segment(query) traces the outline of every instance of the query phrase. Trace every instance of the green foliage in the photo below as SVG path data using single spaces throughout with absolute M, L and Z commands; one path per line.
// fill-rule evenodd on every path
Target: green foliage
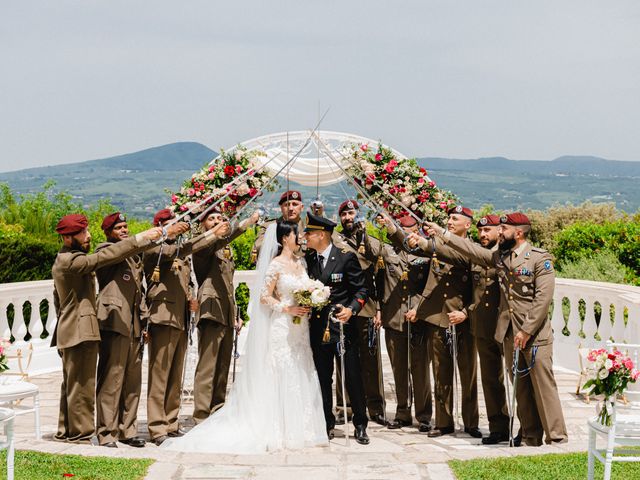
M 63 473 L 73 474 L 74 478 L 90 480 L 136 480 L 144 478 L 150 466 L 155 462 L 151 459 L 133 459 L 70 455 L 59 455 L 32 451 L 16 450 L 15 455 L 15 480 L 56 479 L 63 478 Z M 0 472 L 6 472 L 6 450 L 0 453 Z
M 631 283 L 640 284 L 640 222 L 625 218 L 617 221 L 603 224 L 583 223 L 577 223 L 563 230 L 556 235 L 555 240 L 556 248 L 551 252 L 555 255 L 559 270 L 563 270 L 565 265 L 586 258 L 591 258 L 603 251 L 610 251 L 626 269 L 625 280 Z M 615 264 L 610 266 L 615 268 Z
M 575 480 L 587 478 L 587 455 L 584 451 L 580 453 L 554 454 L 527 456 L 515 456 L 491 458 L 481 458 L 470 460 L 454 460 L 447 462 L 458 480 L 527 480 L 531 479 L 542 480 Z M 634 463 L 614 462 L 612 470 L 612 478 L 640 478 L 640 463 Z M 601 463 L 596 461 L 595 467 L 595 478 L 602 478 L 603 472 L 603 467 Z
M 563 264 L 557 272 L 559 277 L 568 278 L 574 278 L 586 280 L 615 283 L 624 283 L 633 277 L 633 273 L 629 268 L 622 264 L 616 255 L 610 250 L 606 248 L 594 253 L 590 251 L 590 255 L 567 261 Z
M 4 283 L 39 280 L 51 278 L 51 269 L 60 245 L 59 240 L 48 237 L 40 237 L 33 235 L 27 235 L 14 226 L 7 226 L 0 224 L 0 261 L 0 283 Z

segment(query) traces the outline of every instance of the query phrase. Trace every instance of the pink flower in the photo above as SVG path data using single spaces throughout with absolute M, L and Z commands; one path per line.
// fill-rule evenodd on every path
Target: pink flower
M 209 172 L 213 172 L 215 170 L 215 166 L 214 165 L 210 165 L 208 170 Z
M 447 202 L 440 202 L 439 207 L 444 210 L 445 209 L 446 209 L 448 205 Z
M 240 174 L 242 172 L 243 168 L 241 165 L 236 165 L 235 169 L 237 174 Z
M 385 171 L 389 173 L 393 173 L 395 166 L 390 162 L 384 167 Z
M 254 188 L 251 188 L 250 187 L 249 192 L 250 197 L 254 197 L 258 192 L 258 190 Z
M 366 152 L 368 149 L 368 145 L 364 144 L 363 143 L 360 147 L 360 149 L 364 152 Z
M 436 185 L 434 181 L 429 181 L 429 183 L 428 184 L 430 188 L 434 188 Z
M 629 370 L 633 370 L 634 369 L 634 365 L 632 360 L 630 358 L 626 358 L 623 362 L 624 366 Z
M 213 173 L 209 173 L 208 176 L 209 180 L 214 180 L 215 176 L 215 174 Z
M 393 165 L 391 166 L 396 167 L 398 164 L 397 160 L 393 159 L 389 161 L 389 165 Z
M 422 177 L 420 177 L 417 182 L 419 184 L 423 184 L 425 183 L 425 179 Z
M 185 205 L 181 205 L 180 208 L 181 211 L 185 211 L 188 210 L 187 206 Z
M 190 196 L 194 196 L 195 194 L 195 190 L 194 188 L 190 188 L 188 191 L 188 195 Z
M 377 161 L 381 161 L 382 159 L 382 155 L 379 153 L 378 152 L 375 156 L 375 160 Z
M 178 198 L 174 193 L 171 198 L 171 200 L 173 204 L 177 203 L 178 199 Z

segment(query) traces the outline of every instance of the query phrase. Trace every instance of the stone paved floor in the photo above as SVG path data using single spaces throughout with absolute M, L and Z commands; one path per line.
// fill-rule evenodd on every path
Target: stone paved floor
M 372 443 L 368 446 L 357 445 L 352 438 L 348 449 L 340 430 L 329 446 L 292 452 L 277 452 L 261 455 L 223 455 L 179 453 L 161 450 L 151 444 L 140 450 L 120 444 L 118 450 L 85 445 L 74 445 L 52 441 L 51 436 L 55 432 L 61 374 L 51 374 L 31 378 L 41 389 L 41 417 L 44 439 L 38 442 L 33 439 L 33 415 L 19 416 L 16 422 L 17 448 L 38 450 L 47 452 L 92 455 L 153 458 L 157 461 L 151 468 L 147 478 L 155 480 L 172 479 L 212 479 L 216 478 L 295 479 L 389 479 L 393 478 L 446 480 L 453 477 L 446 464 L 447 460 L 494 456 L 524 455 L 586 450 L 587 438 L 586 419 L 594 413 L 595 403 L 588 404 L 574 395 L 577 376 L 572 373 L 557 371 L 557 378 L 570 438 L 569 444 L 554 446 L 509 448 L 503 444 L 499 446 L 482 446 L 479 439 L 474 439 L 463 433 L 430 439 L 424 434 L 420 434 L 415 427 L 392 431 L 375 424 L 370 424 L 369 433 Z M 384 375 L 387 403 L 387 414 L 391 419 L 395 410 L 394 387 L 388 359 L 384 358 Z M 146 436 L 146 406 L 142 401 L 139 413 L 141 435 Z M 480 393 L 480 426 L 484 433 L 488 433 L 483 401 Z M 182 413 L 186 422 L 193 406 L 185 403 Z M 146 396 L 143 384 L 143 401 Z

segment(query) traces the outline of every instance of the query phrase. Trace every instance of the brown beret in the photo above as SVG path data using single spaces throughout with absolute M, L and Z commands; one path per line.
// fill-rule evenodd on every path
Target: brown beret
M 160 226 L 161 222 L 163 222 L 171 219 L 174 218 L 174 213 L 169 209 L 163 209 L 158 211 L 155 215 L 153 219 L 153 222 L 154 226 Z
M 459 205 L 457 206 L 451 207 L 447 212 L 449 215 L 454 214 L 460 214 L 466 216 L 471 219 L 473 219 L 473 211 L 469 208 Z
M 417 224 L 417 220 L 413 217 L 409 215 L 405 215 L 405 216 L 399 218 L 398 220 L 401 226 L 404 227 L 412 227 L 416 225 Z
M 103 221 L 101 225 L 102 230 L 106 232 L 108 230 L 112 229 L 115 225 L 119 223 L 126 222 L 125 216 L 120 212 L 116 212 L 111 214 L 104 217 Z
M 500 217 L 500 223 L 504 224 L 516 226 L 526 225 L 530 225 L 530 221 L 528 217 L 524 214 L 520 212 L 514 212 Z
M 338 213 L 340 214 L 345 210 L 358 210 L 359 206 L 356 200 L 349 199 L 340 204 Z
M 287 201 L 292 200 L 302 201 L 302 197 L 300 192 L 298 191 L 287 191 L 281 195 L 279 202 L 279 205 Z
M 500 217 L 497 215 L 489 214 L 491 215 L 486 215 L 481 218 L 480 219 L 477 223 L 477 227 L 479 228 L 489 226 L 498 226 L 500 223 Z
M 88 226 L 88 220 L 84 215 L 80 214 L 71 214 L 65 216 L 61 218 L 56 227 L 56 232 L 61 235 L 73 235 L 82 231 Z

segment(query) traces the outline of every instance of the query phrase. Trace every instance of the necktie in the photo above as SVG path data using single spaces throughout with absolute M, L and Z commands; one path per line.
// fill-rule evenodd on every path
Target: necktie
M 318 255 L 318 263 L 319 271 L 322 275 L 323 272 L 324 266 L 324 259 L 323 255 Z

